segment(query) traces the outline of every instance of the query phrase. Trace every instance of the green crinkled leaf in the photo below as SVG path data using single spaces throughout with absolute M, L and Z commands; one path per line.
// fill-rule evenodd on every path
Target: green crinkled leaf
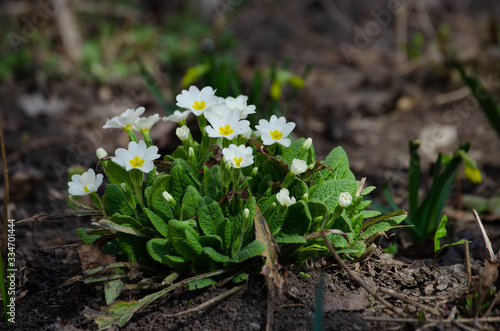
M 221 169 L 219 165 L 215 165 L 209 169 L 205 166 L 204 177 L 204 195 L 209 197 L 213 199 L 217 199 L 222 189 L 221 176 Z
M 355 197 L 352 199 L 352 203 L 346 208 L 345 209 L 348 216 L 351 217 L 355 216 L 371 204 L 371 200 L 363 200 L 363 197 L 359 196 L 360 197 Z
M 240 263 L 251 258 L 261 255 L 264 250 L 266 249 L 265 244 L 260 241 L 256 239 L 240 250 L 237 254 L 232 257 L 231 261 L 236 263 Z
M 137 229 L 141 229 L 143 226 L 140 222 L 133 217 L 132 216 L 124 215 L 117 213 L 116 213 L 109 219 L 113 222 L 120 225 L 124 225 L 128 224 L 129 226 Z
M 296 198 L 296 200 L 299 200 L 303 198 L 304 194 L 308 193 L 309 191 L 308 187 L 304 182 L 297 178 L 295 178 L 291 185 L 288 188 L 290 196 Z
M 323 163 L 324 165 L 329 166 L 333 170 L 326 169 L 321 171 L 322 176 L 327 180 L 350 179 L 354 180 L 355 178 L 349 167 L 349 163 L 347 155 L 342 147 L 338 146 L 330 152 Z
M 111 216 L 117 213 L 131 216 L 135 214 L 126 201 L 125 196 L 120 186 L 113 184 L 107 184 L 105 190 L 106 204 L 105 206 L 108 212 Z
M 217 227 L 216 231 L 219 237 L 221 237 L 223 241 L 224 247 L 224 251 L 225 253 L 229 252 L 229 250 L 231 246 L 232 240 L 232 224 L 233 224 L 228 218 L 224 218 L 224 220 L 217 225 Z
M 276 243 L 281 244 L 303 244 L 307 243 L 307 241 L 303 236 L 297 235 L 292 235 L 288 236 L 275 236 L 274 239 Z
M 324 218 L 327 214 L 328 210 L 328 208 L 324 202 L 318 200 L 310 199 L 309 199 L 308 203 L 308 207 L 311 214 L 312 222 L 311 220 L 310 232 L 313 231 L 318 231 L 321 229 L 321 225 Z
M 362 196 L 367 195 L 372 192 L 372 191 L 376 189 L 376 187 L 374 186 L 369 186 L 365 188 L 364 188 L 361 193 Z
M 289 147 L 285 148 L 283 148 L 283 156 L 287 164 L 291 165 L 294 158 L 295 159 L 301 159 L 307 161 L 305 158 L 301 158 L 300 156 L 300 152 L 303 144 L 305 140 L 306 139 L 302 137 L 292 142 Z
M 165 220 L 169 220 L 170 219 L 175 218 L 174 213 L 170 205 L 163 196 L 163 192 L 160 192 L 159 190 L 152 193 L 151 198 L 152 210 L 163 219 Z
M 295 203 L 289 206 L 288 206 L 286 214 L 284 220 L 284 222 L 281 228 L 281 233 L 292 235 L 303 235 L 307 233 L 311 224 L 312 218 L 309 209 L 307 205 L 304 200 L 300 200 Z
M 206 235 L 199 238 L 199 240 L 200 244 L 204 247 L 211 247 L 218 251 L 222 251 L 223 249 L 223 242 L 221 238 L 217 235 Z
M 270 176 L 270 180 L 274 182 L 280 181 L 284 178 L 285 174 L 285 172 L 281 171 L 278 166 L 277 164 L 278 160 L 273 160 L 269 159 L 264 162 L 264 164 L 258 169 L 263 173 Z
M 407 216 L 406 214 L 402 214 L 397 216 L 391 217 L 381 221 L 369 227 L 362 233 L 361 232 L 360 238 L 364 239 L 378 232 L 381 233 L 386 231 L 397 225 L 403 221 Z
M 161 173 L 155 177 L 155 179 L 151 185 L 148 189 L 149 190 L 149 194 L 145 192 L 148 207 L 153 208 L 154 208 L 152 204 L 152 199 L 156 196 L 160 196 L 162 197 L 163 192 L 167 190 L 169 186 L 169 183 L 171 176 L 165 173 Z
M 368 218 L 376 217 L 382 214 L 381 213 L 381 212 L 377 210 L 363 210 L 361 213 L 365 219 Z
M 265 193 L 268 189 L 271 184 L 270 181 L 272 181 L 272 177 L 270 174 L 266 174 L 260 181 L 258 181 L 257 193 L 259 197 L 263 197 Z
M 132 235 L 123 233 L 118 233 L 118 242 L 122 251 L 124 252 L 127 257 L 128 261 L 136 261 L 140 263 L 144 263 L 146 264 L 151 262 L 149 255 L 146 248 L 146 243 L 145 239 Z
M 155 228 L 158 232 L 160 234 L 166 238 L 167 238 L 168 234 L 167 226 L 167 222 L 157 215 L 154 212 L 147 208 L 143 208 L 143 210 Z
M 172 253 L 172 247 L 171 243 L 169 243 L 168 239 L 162 238 L 153 238 L 147 242 L 146 247 L 147 245 L 147 250 L 150 256 L 155 260 L 163 264 L 169 265 L 169 261 L 168 261 L 165 256 Z
M 168 191 L 177 202 L 181 203 L 183 197 L 186 191 L 188 186 L 194 186 L 197 190 L 200 186 L 200 184 L 193 169 L 182 159 L 177 159 L 173 162 L 170 174 L 171 174 L 171 177 Z
M 168 236 L 176 252 L 191 261 L 200 261 L 200 256 L 202 251 L 202 247 L 198 241 L 199 236 L 197 232 L 192 228 L 188 225 L 175 219 L 171 219 L 168 224 Z
M 239 274 L 234 277 L 232 281 L 234 283 L 239 283 L 247 279 L 248 279 L 249 275 L 247 273 L 243 272 Z
M 82 240 L 85 244 L 92 244 L 95 240 L 99 239 L 102 235 L 91 235 L 87 234 L 87 229 L 85 228 L 77 228 L 76 231 L 78 235 Z
M 188 187 L 184 196 L 181 209 L 181 220 L 186 220 L 194 217 L 197 213 L 199 204 L 202 198 L 197 189 L 192 186 L 188 186 Z
M 154 183 L 156 177 L 156 167 L 154 167 L 153 170 L 146 174 L 146 176 L 142 186 L 143 188 L 143 190 L 149 187 Z
M 337 254 L 344 255 L 352 259 L 359 257 L 363 254 L 366 249 L 366 246 L 364 242 L 360 241 L 358 241 L 352 245 L 347 248 L 337 250 Z
M 123 183 L 125 183 L 130 187 L 134 187 L 130 179 L 130 176 L 128 172 L 122 167 L 116 163 L 112 161 L 111 162 L 107 162 L 107 165 L 105 169 L 108 179 L 110 183 L 119 186 Z
M 341 179 L 339 180 L 331 180 L 314 186 L 309 189 L 309 199 L 314 200 L 318 200 L 326 204 L 330 213 L 332 213 L 338 205 L 338 198 L 341 192 L 349 192 L 353 197 L 358 185 L 354 179 Z
M 203 247 L 203 253 L 204 253 L 213 261 L 219 263 L 225 263 L 229 261 L 230 259 L 228 256 L 221 254 L 211 247 Z
M 217 283 L 217 282 L 210 278 L 202 278 L 204 279 L 200 279 L 192 281 L 188 283 L 187 283 L 189 290 L 193 291 L 191 290 L 201 289 L 205 287 L 211 286 L 215 286 Z
M 217 231 L 218 224 L 224 220 L 224 216 L 221 208 L 218 203 L 209 197 L 203 197 L 200 202 L 198 210 L 198 223 L 204 234 L 208 235 L 211 234 L 218 234 Z

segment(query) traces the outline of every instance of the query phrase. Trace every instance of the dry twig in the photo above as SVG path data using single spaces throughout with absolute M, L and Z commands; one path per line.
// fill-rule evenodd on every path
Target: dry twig
M 405 316 L 405 314 L 397 308 L 391 304 L 382 297 L 372 288 L 365 284 L 361 278 L 353 271 L 347 265 L 337 253 L 326 236 L 326 235 L 323 231 L 322 236 L 327 247 L 329 251 L 334 258 L 341 267 L 347 272 L 349 276 L 376 299 L 380 301 L 384 305 L 390 309 L 395 313 L 400 316 Z
M 244 287 L 246 285 L 242 285 L 235 287 L 228 291 L 220 295 L 205 302 L 194 308 L 190 309 L 174 314 L 169 314 L 165 316 L 169 317 L 177 317 L 186 315 L 197 312 L 223 299 L 235 293 Z
M 490 255 L 490 259 L 495 262 L 497 259 L 493 251 L 493 249 L 491 243 L 482 223 L 480 218 L 476 210 L 474 209 L 473 208 L 474 217 L 475 215 L 476 222 L 483 236 L 484 241 L 487 249 Z
M 380 292 L 389 295 L 406 303 L 414 306 L 422 310 L 428 311 L 429 312 L 435 315 L 442 316 L 442 311 L 439 310 L 409 299 L 409 298 L 394 292 L 388 289 L 384 288 L 379 288 Z

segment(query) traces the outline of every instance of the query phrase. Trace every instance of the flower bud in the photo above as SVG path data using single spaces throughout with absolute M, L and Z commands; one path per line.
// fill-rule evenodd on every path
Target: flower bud
M 175 201 L 175 199 L 166 191 L 163 192 L 163 197 L 170 203 L 174 203 Z
M 185 141 L 189 139 L 190 132 L 189 128 L 185 125 L 181 126 L 183 127 L 178 127 L 176 130 L 176 134 L 181 141 Z
M 254 167 L 252 170 L 251 175 L 251 177 L 255 177 L 258 173 L 259 168 L 258 167 Z
M 344 192 L 340 194 L 338 200 L 340 208 L 341 207 L 345 208 L 349 206 L 352 202 L 352 198 L 351 194 L 347 192 Z
M 190 159 L 194 159 L 195 157 L 195 152 L 193 148 L 194 147 L 189 147 L 188 151 L 188 155 Z
M 293 159 L 291 166 L 291 170 L 289 171 L 295 175 L 299 175 L 303 173 L 307 170 L 308 166 L 306 162 L 306 161 L 301 160 L 297 159 Z
M 244 219 L 248 219 L 250 214 L 250 212 L 248 208 L 244 208 L 243 215 Z
M 99 160 L 100 160 L 108 156 L 108 153 L 101 147 L 96 150 L 96 155 Z
M 290 198 L 288 189 L 284 188 L 280 190 L 280 191 L 276 196 L 276 197 L 278 201 L 281 205 L 286 207 L 295 203 L 296 201 L 297 200 L 293 197 L 291 197 Z
M 305 150 L 309 149 L 312 145 L 312 138 L 307 138 L 304 142 L 302 146 L 302 149 L 306 149 Z

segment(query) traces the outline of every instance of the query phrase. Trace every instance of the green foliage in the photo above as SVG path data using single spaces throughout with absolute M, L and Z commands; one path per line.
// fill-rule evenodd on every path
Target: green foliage
M 433 180 L 430 188 L 423 200 L 419 203 L 419 192 L 421 183 L 421 175 L 420 158 L 418 154 L 418 148 L 421 146 L 419 141 L 409 141 L 410 158 L 409 173 L 408 177 L 409 205 L 409 217 L 405 219 L 405 223 L 412 226 L 408 228 L 414 242 L 421 242 L 428 238 L 432 237 L 438 228 L 448 196 L 450 192 L 453 181 L 462 162 L 464 163 L 466 168 L 477 169 L 477 164 L 467 153 L 471 144 L 467 143 L 459 147 L 459 148 L 451 158 L 439 154 L 439 155 L 433 167 Z M 384 192 L 389 204 L 394 211 L 400 208 L 395 204 L 389 191 L 385 187 Z M 377 207 L 382 211 L 387 212 L 387 210 L 381 206 Z
M 500 104 L 495 100 L 491 94 L 480 82 L 476 77 L 466 72 L 464 66 L 458 61 L 454 60 L 453 63 L 454 67 L 458 70 L 463 81 L 469 88 L 473 96 L 478 102 L 482 111 L 487 118 L 490 124 L 500 139 Z
M 446 237 L 447 233 L 446 226 L 448 220 L 446 215 L 444 215 L 441 220 L 437 229 L 434 236 L 434 260 L 435 260 L 438 254 L 445 248 L 458 245 L 464 244 L 469 241 L 463 239 L 457 242 L 449 244 L 446 244 L 442 246 L 440 242 L 442 238 Z
M 87 244 L 106 239 L 119 259 L 149 266 L 148 272 L 188 274 L 198 275 L 215 270 L 235 270 L 239 275 L 233 281 L 238 282 L 245 279 L 244 267 L 265 267 L 269 274 L 277 274 L 273 267 L 279 263 L 300 263 L 316 256 L 328 254 L 321 231 L 327 231 L 327 238 L 343 257 L 353 259 L 361 257 L 367 247 L 379 234 L 400 224 L 407 215 L 403 210 L 383 215 L 368 208 L 372 202 L 365 197 L 373 188 L 359 189 L 359 185 L 350 169 L 347 155 L 341 147 L 334 148 L 323 162 L 317 161 L 311 139 L 299 139 L 288 144 L 263 146 L 263 138 L 237 136 L 230 142 L 203 135 L 201 143 L 191 141 L 192 146 L 181 146 L 171 155 L 167 155 L 146 175 L 139 169 L 127 170 L 111 160 L 100 161 L 109 179 L 102 201 L 96 192 L 92 192 L 94 204 L 102 210 L 103 217 L 95 224 L 99 229 L 79 229 L 78 233 Z M 230 143 L 236 143 L 245 150 L 244 157 L 252 160 L 247 168 L 236 165 L 237 156 L 220 155 L 220 147 L 234 147 Z M 189 289 L 197 289 L 216 284 L 217 280 L 203 276 L 188 283 Z M 113 301 L 122 289 L 119 282 L 108 282 L 108 301 Z M 114 307 L 125 315 L 134 310 L 129 310 L 118 303 Z M 204 125 L 205 118 L 203 114 L 198 118 L 200 125 Z M 194 146 L 196 153 L 184 151 Z M 133 133 L 129 133 L 130 140 L 137 140 Z M 136 157 L 129 164 L 137 163 Z

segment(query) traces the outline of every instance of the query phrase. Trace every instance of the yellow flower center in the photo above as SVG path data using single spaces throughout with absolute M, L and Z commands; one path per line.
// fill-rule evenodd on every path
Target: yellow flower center
M 276 129 L 277 130 L 271 131 L 270 130 L 270 135 L 273 140 L 278 140 L 282 139 L 283 135 L 284 134 L 280 132 L 280 131 Z
M 233 159 L 235 163 L 236 167 L 240 167 L 241 166 L 241 162 L 244 160 L 240 157 L 241 158 L 236 158 L 237 157 L 233 158 Z
M 132 131 L 132 127 L 131 124 L 128 124 L 125 126 L 121 128 L 127 131 Z
M 206 104 L 205 101 L 201 101 L 201 104 L 199 101 L 195 101 L 192 107 L 196 110 L 204 110 L 202 109 L 206 108 Z
M 88 186 L 84 186 L 83 189 L 85 193 L 87 193 L 91 191 L 86 187 Z
M 141 167 L 143 166 L 145 161 L 139 157 L 137 156 L 133 158 L 135 159 L 129 161 L 132 167 L 137 168 L 137 167 Z
M 219 128 L 219 134 L 222 135 L 227 136 L 233 133 L 234 131 L 228 123 L 225 127 L 221 126 Z

